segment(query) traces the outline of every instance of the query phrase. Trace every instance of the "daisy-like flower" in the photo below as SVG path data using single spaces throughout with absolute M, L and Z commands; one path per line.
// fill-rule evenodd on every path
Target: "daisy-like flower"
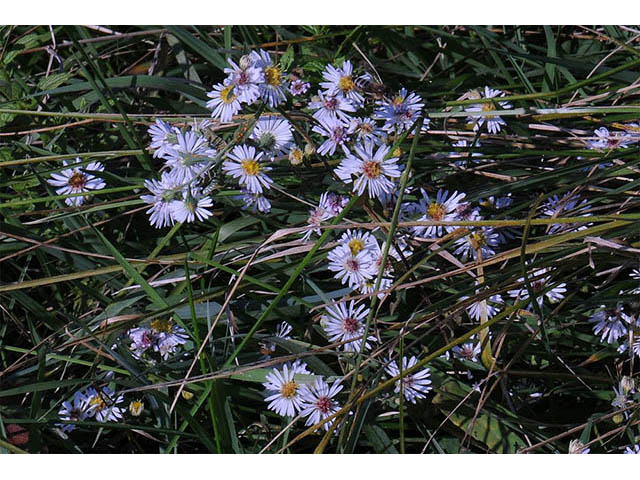
M 324 222 L 338 215 L 346 205 L 348 202 L 348 198 L 330 192 L 326 192 L 321 195 L 319 203 L 317 207 L 310 211 L 307 223 L 311 226 L 318 227 Z M 303 237 L 304 240 L 308 240 L 313 233 L 320 234 L 320 228 L 314 228 L 307 231 Z
M 444 190 L 440 189 L 437 193 L 436 197 L 433 201 L 424 189 L 421 190 L 423 197 L 419 203 L 415 205 L 414 211 L 423 215 L 417 220 L 422 221 L 453 221 L 457 219 L 457 208 L 461 201 L 467 194 L 455 191 L 450 197 L 448 190 Z M 433 225 L 428 226 L 419 226 L 413 227 L 413 231 L 418 235 L 433 238 L 442 236 L 455 230 L 457 226 L 449 225 L 443 226 Z
M 474 337 L 470 337 L 470 341 L 457 346 L 453 347 L 452 352 L 455 358 L 457 358 L 461 360 L 465 360 L 473 362 L 478 362 L 479 357 L 481 353 L 481 342 L 474 340 Z
M 128 336 L 132 342 L 130 348 L 134 357 L 135 358 L 140 359 L 147 350 L 152 349 L 156 341 L 156 335 L 152 329 L 143 327 L 136 327 L 128 331 Z
M 467 235 L 457 240 L 454 244 L 455 249 L 452 254 L 460 256 L 461 260 L 465 261 L 469 258 L 473 259 L 474 261 L 478 259 L 478 250 L 480 250 L 483 259 L 487 259 L 491 256 L 495 255 L 495 249 L 499 244 L 499 236 L 490 228 L 486 227 L 482 227 L 472 231 Z
M 157 119 L 155 123 L 149 127 L 148 132 L 151 137 L 151 141 L 150 148 L 154 150 L 153 156 L 154 158 L 163 157 L 168 153 L 171 148 L 177 144 L 177 135 L 180 130 L 178 128 L 174 127 L 160 119 Z
M 239 66 L 229 58 L 227 63 L 231 66 L 224 69 L 224 72 L 229 75 L 227 84 L 235 87 L 233 93 L 237 95 L 238 100 L 249 105 L 255 102 L 260 96 L 260 90 L 259 86 L 264 82 L 264 75 L 261 69 L 255 67 L 248 58 L 243 57 Z
M 284 321 L 277 325 L 275 336 L 276 338 L 287 339 L 287 340 L 291 338 L 289 334 L 292 332 L 293 327 L 285 321 Z M 276 344 L 270 341 L 265 341 L 260 343 L 260 351 L 266 359 L 270 358 L 271 354 L 275 352 L 276 348 Z
M 260 96 L 271 108 L 275 108 L 282 103 L 286 101 L 286 92 L 288 85 L 288 81 L 286 76 L 278 66 L 274 64 L 269 53 L 261 49 L 260 52 L 252 51 L 250 55 L 255 67 L 261 69 L 264 77 L 264 83 L 260 83 Z
M 353 187 L 353 191 L 361 195 L 366 189 L 370 198 L 380 198 L 382 193 L 391 193 L 394 186 L 393 179 L 401 177 L 401 172 L 397 164 L 399 159 L 396 157 L 385 159 L 390 150 L 389 146 L 383 145 L 374 153 L 375 142 L 367 140 L 364 144 L 356 144 L 354 148 L 356 155 L 346 152 L 346 157 L 335 171 L 339 178 L 347 184 L 352 182 L 352 176 L 356 177 Z
M 286 153 L 291 146 L 293 141 L 292 128 L 291 124 L 285 119 L 271 116 L 262 116 L 256 123 L 250 138 L 263 150 L 269 153 L 272 158 L 278 154 L 282 155 Z
M 625 322 L 626 317 L 624 313 L 622 304 L 618 303 L 616 307 L 607 308 L 603 305 L 600 307 L 603 309 L 595 313 L 589 318 L 589 322 L 593 323 L 593 329 L 594 335 L 601 335 L 601 342 L 605 342 L 609 344 L 616 342 L 618 339 L 627 335 L 628 328 Z
M 317 97 L 312 98 L 312 101 L 307 105 L 311 110 L 315 110 L 313 117 L 321 123 L 328 119 L 334 119 L 338 118 L 346 123 L 350 122 L 351 118 L 347 112 L 355 112 L 355 108 L 350 100 L 344 97 L 325 94 L 322 93 L 322 91 L 318 91 Z
M 175 221 L 183 223 L 191 223 L 196 220 L 203 221 L 212 216 L 212 212 L 208 209 L 213 206 L 213 201 L 209 196 L 205 196 L 199 187 L 193 185 L 183 191 L 182 199 L 173 200 L 170 205 L 171 215 Z
M 172 169 L 171 173 L 177 183 L 181 184 L 189 182 L 193 179 L 202 175 L 211 164 L 211 160 L 215 157 L 217 153 L 215 149 L 210 148 L 207 138 L 192 131 L 184 133 L 178 131 L 177 138 L 177 145 L 170 150 L 166 156 L 166 164 Z
M 100 392 L 93 388 L 89 388 L 86 392 L 87 404 L 87 416 L 94 417 L 98 422 L 119 421 L 123 416 L 123 408 L 116 406 L 124 401 L 123 395 L 117 395 L 111 391 L 109 387 L 105 385 Z
M 333 155 L 338 146 L 344 146 L 349 140 L 354 126 L 345 124 L 337 118 L 328 117 L 319 125 L 315 125 L 312 130 L 327 138 L 317 150 L 320 155 Z
M 144 410 L 144 403 L 140 400 L 135 400 L 131 401 L 128 408 L 131 415 L 135 417 L 139 417 L 142 413 Z
M 52 173 L 51 178 L 46 181 L 51 185 L 57 187 L 56 192 L 59 195 L 63 195 L 85 193 L 95 190 L 103 189 L 106 185 L 102 179 L 86 171 L 104 171 L 104 166 L 99 162 L 91 162 L 86 167 L 72 166 L 81 162 L 80 156 L 72 163 L 63 160 L 63 165 L 73 167 L 62 170 L 58 173 Z M 65 198 L 65 203 L 70 206 L 78 206 L 82 205 L 85 199 L 84 195 Z
M 403 376 L 401 380 L 396 380 L 394 393 L 398 394 L 402 390 L 406 400 L 414 404 L 416 403 L 416 400 L 426 398 L 425 394 L 432 390 L 430 377 L 430 369 L 426 368 L 415 373 Z M 385 369 L 386 373 L 391 377 L 399 376 L 401 372 L 396 361 L 392 361 Z M 408 361 L 406 356 L 402 360 L 402 370 L 403 372 L 417 364 L 417 358 L 413 355 Z
M 158 352 L 164 360 L 168 359 L 169 355 L 175 353 L 178 346 L 185 344 L 188 338 L 185 330 L 181 327 L 170 320 L 165 318 L 161 319 L 157 319 L 151 322 L 151 328 L 153 331 L 155 336 L 154 351 Z
M 291 164 L 291 165 L 296 166 L 301 164 L 304 156 L 304 153 L 296 144 L 292 145 L 289 151 L 288 157 Z
M 640 454 L 640 444 L 636 444 L 632 446 L 627 446 L 625 449 L 624 454 Z
M 557 196 L 553 196 L 544 204 L 542 218 L 552 218 L 561 217 L 566 215 L 573 216 L 590 216 L 590 213 L 584 213 L 587 208 L 587 200 L 580 201 L 580 197 L 567 194 L 561 198 Z M 586 229 L 590 224 L 579 223 L 575 224 L 552 224 L 549 228 L 549 234 L 561 232 L 575 231 Z
M 473 124 L 473 130 L 478 131 L 486 123 L 489 134 L 496 134 L 500 132 L 502 126 L 507 124 L 499 115 L 489 114 L 482 116 L 471 116 L 467 117 L 467 123 Z M 479 104 L 474 104 L 464 110 L 468 112 L 491 112 L 496 111 L 496 103 L 504 110 L 511 109 L 513 105 L 504 101 L 498 101 Z M 495 98 L 504 97 L 505 93 L 500 90 L 495 89 L 485 86 L 483 91 L 473 91 L 470 98 L 480 99 L 481 98 Z
M 288 89 L 292 96 L 297 96 L 301 95 L 305 93 L 309 90 L 310 86 L 309 82 L 305 82 L 301 79 L 297 78 L 294 80 L 292 80 Z
M 575 439 L 575 440 L 570 441 L 568 453 L 571 454 L 589 454 L 590 452 L 590 448 L 584 446 L 584 444 L 579 440 Z
M 241 105 L 239 97 L 236 92 L 236 85 L 225 80 L 226 83 L 214 85 L 213 90 L 207 93 L 207 97 L 212 98 L 206 103 L 206 107 L 212 111 L 212 118 L 217 119 L 222 122 L 231 122 L 234 115 L 236 115 L 241 109 Z
M 384 131 L 398 134 L 409 128 L 421 115 L 421 109 L 425 106 L 422 102 L 422 98 L 414 92 L 408 93 L 406 89 L 402 88 L 392 99 L 384 99 L 377 102 L 378 106 L 373 118 L 385 121 L 383 128 Z M 423 129 L 428 126 L 428 119 L 424 120 Z
M 378 127 L 373 119 L 366 117 L 360 117 L 351 119 L 353 132 L 357 141 L 364 142 L 368 140 L 373 142 L 377 145 L 381 145 L 386 140 L 386 134 L 382 129 Z
M 467 167 L 469 157 L 473 163 L 478 163 L 479 159 L 477 158 L 483 156 L 483 154 L 479 152 L 472 152 L 470 157 L 469 152 L 465 151 L 457 151 L 449 153 L 452 158 L 461 158 L 461 160 L 457 160 L 453 163 L 457 166 L 462 167 Z M 475 142 L 475 146 L 474 147 L 473 142 L 469 142 L 465 139 L 461 139 L 451 145 L 454 147 L 467 148 L 473 147 L 477 148 L 481 147 L 481 143 L 479 141 Z
M 334 278 L 341 280 L 342 284 L 347 284 L 352 288 L 357 288 L 366 281 L 372 279 L 377 272 L 374 259 L 371 253 L 368 249 L 363 249 L 354 254 L 352 249 L 347 245 L 339 245 L 328 253 L 328 257 L 329 263 L 328 267 L 330 271 L 335 272 Z
M 278 415 L 292 417 L 301 410 L 303 401 L 301 394 L 301 385 L 296 381 L 294 377 L 296 373 L 308 373 L 304 364 L 300 365 L 295 365 L 284 364 L 282 371 L 275 369 L 265 377 L 267 381 L 263 384 L 268 394 L 264 401 L 269 402 L 268 408 L 276 412 Z
M 486 302 L 486 310 L 488 319 L 493 318 L 500 311 L 500 307 L 504 302 L 502 297 L 499 293 L 491 296 Z M 476 321 L 480 321 L 482 317 L 482 301 L 478 301 L 473 303 L 466 308 L 469 316 Z M 468 297 L 464 297 L 460 300 L 466 299 Z
M 258 212 L 265 213 L 269 213 L 271 209 L 271 204 L 269 200 L 261 193 L 254 193 L 250 191 L 245 187 L 242 187 L 241 190 L 242 193 L 234 198 L 243 202 L 242 209 L 251 211 L 254 214 Z
M 328 64 L 323 72 L 323 78 L 326 82 L 321 82 L 320 86 L 326 90 L 329 95 L 336 96 L 341 96 L 352 101 L 354 105 L 359 107 L 364 103 L 364 99 L 358 89 L 356 79 L 353 74 L 353 67 L 350 61 L 346 59 L 341 68 L 336 68 Z
M 144 185 L 151 193 L 151 195 L 143 195 L 140 197 L 143 201 L 152 206 L 145 212 L 150 215 L 149 221 L 151 225 L 157 228 L 173 225 L 174 221 L 171 211 L 171 203 L 179 197 L 181 192 L 180 184 L 170 172 L 163 172 L 160 180 L 145 180 Z
M 256 149 L 251 146 L 239 145 L 234 147 L 232 151 L 227 154 L 227 160 L 223 163 L 222 170 L 227 174 L 239 179 L 239 183 L 244 186 L 252 193 L 263 193 L 263 188 L 270 189 L 273 182 L 264 172 L 271 170 L 271 168 L 262 164 L 263 152 L 256 153 Z
M 62 407 L 59 411 L 58 415 L 62 421 L 70 421 L 77 422 L 85 420 L 88 416 L 87 410 L 88 404 L 88 399 L 84 393 L 77 391 L 74 395 L 72 400 L 63 402 Z M 70 424 L 57 424 L 61 429 L 65 433 L 73 431 L 76 427 L 76 425 Z
M 553 268 L 543 268 L 533 271 L 529 279 L 532 291 L 535 293 L 541 292 L 546 289 L 551 278 L 549 274 L 552 272 Z M 542 307 L 545 296 L 552 304 L 560 302 L 564 297 L 567 290 L 565 282 L 554 286 L 543 294 L 536 297 L 536 300 L 539 306 Z M 522 288 L 514 289 L 508 292 L 512 298 L 520 300 L 525 300 L 529 298 L 529 294 L 525 285 Z M 524 277 L 518 278 L 518 283 L 524 283 Z M 529 304 L 528 306 L 529 310 L 533 304 Z
M 333 399 L 344 387 L 336 380 L 331 386 L 321 378 L 317 378 L 313 384 L 306 384 L 301 387 L 301 395 L 303 402 L 300 414 L 304 417 L 308 417 L 304 425 L 308 426 L 314 425 L 327 418 L 338 411 L 340 407 L 337 401 Z M 322 426 L 327 432 L 335 419 L 332 419 Z
M 363 304 L 357 306 L 352 299 L 349 303 L 341 302 L 327 307 L 321 321 L 321 324 L 328 336 L 330 342 L 346 342 L 340 347 L 346 352 L 358 352 L 372 348 L 370 343 L 376 340 L 374 336 L 369 336 L 364 343 L 364 348 L 362 347 L 366 318 L 369 313 L 369 309 Z
M 611 150 L 619 148 L 626 148 L 635 141 L 628 133 L 614 132 L 610 132 L 606 127 L 602 127 L 595 130 L 594 133 L 595 139 L 589 140 L 587 142 L 587 148 L 599 150 Z

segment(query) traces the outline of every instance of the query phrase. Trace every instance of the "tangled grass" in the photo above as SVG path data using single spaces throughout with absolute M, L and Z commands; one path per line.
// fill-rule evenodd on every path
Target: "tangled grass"
M 580 452 L 619 453 L 640 443 L 637 383 L 640 354 L 638 289 L 640 196 L 639 156 L 640 32 L 628 27 L 413 27 L 363 26 L 105 28 L 0 26 L 0 452 L 361 453 L 555 453 Z M 284 154 L 271 163 L 270 213 L 241 209 L 238 182 L 217 172 L 210 177 L 211 216 L 201 221 L 150 226 L 144 181 L 160 178 L 161 159 L 153 157 L 148 130 L 158 118 L 182 130 L 211 117 L 207 92 L 226 77 L 222 70 L 253 49 L 266 49 L 284 70 L 312 84 L 307 97 L 291 97 L 279 108 L 249 105 L 227 122 L 214 121 L 202 130 L 213 147 L 226 153 L 245 139 L 262 113 L 289 120 L 298 146 L 311 145 L 297 166 Z M 334 174 L 345 154 L 318 155 L 321 140 L 307 102 L 319 87 L 327 64 L 341 66 L 346 59 L 373 79 L 364 87 L 368 111 L 403 87 L 423 98 L 423 117 L 385 139 L 403 167 L 395 205 L 356 192 Z M 294 376 L 298 387 L 322 379 L 342 385 L 329 416 L 306 424 L 300 413 L 283 417 L 268 408 L 264 384 L 273 370 L 302 360 L 309 370 Z M 327 256 L 347 230 L 371 233 L 379 244 L 381 264 L 394 267 L 391 280 L 382 267 L 373 277 L 369 294 L 346 287 L 328 268 Z M 326 329 L 326 308 L 351 298 L 368 308 L 359 338 L 371 336 L 371 347 L 346 351 L 349 341 L 330 341 Z M 80 204 L 65 201 L 83 194 L 58 194 L 47 180 L 76 158 L 105 165 L 96 175 L 105 182 Z M 405 210 L 425 197 L 441 190 L 463 192 L 476 216 L 426 220 Z M 172 325 L 184 332 L 182 343 L 159 353 L 131 350 L 136 327 L 169 334 Z M 349 199 L 339 214 L 323 222 L 318 233 L 304 239 L 309 214 L 326 191 Z M 482 226 L 505 238 L 489 254 L 478 241 L 458 250 Z M 64 402 L 76 400 L 93 414 L 60 420 Z M 503 91 L 511 109 L 479 96 L 485 85 Z M 428 368 L 431 382 L 416 398 L 410 378 Z M 497 108 L 504 123 L 498 131 L 473 130 L 474 120 L 494 121 Z M 110 422 L 97 415 L 101 401 L 120 410 Z

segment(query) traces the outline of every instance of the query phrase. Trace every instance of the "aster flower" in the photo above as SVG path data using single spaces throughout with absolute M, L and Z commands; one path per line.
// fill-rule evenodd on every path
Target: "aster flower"
M 431 199 L 424 189 L 421 190 L 423 197 L 418 204 L 414 204 L 414 212 L 423 215 L 417 220 L 422 221 L 453 221 L 457 219 L 457 208 L 461 201 L 466 195 L 465 193 L 458 193 L 456 190 L 450 197 L 448 190 L 439 190 L 434 200 Z M 431 225 L 429 226 L 419 226 L 413 227 L 413 231 L 418 235 L 433 238 L 442 236 L 455 230 L 456 226 L 451 225 L 441 226 Z
M 617 307 L 607 308 L 603 305 L 600 307 L 603 309 L 595 313 L 589 318 L 589 322 L 594 324 L 593 329 L 594 335 L 601 335 L 601 342 L 605 342 L 609 344 L 616 342 L 620 338 L 626 336 L 628 331 L 628 327 L 625 323 L 624 313 L 622 304 L 618 303 Z
M 313 384 L 306 384 L 301 387 L 301 395 L 303 402 L 300 413 L 304 417 L 308 417 L 304 425 L 308 426 L 314 425 L 327 418 L 338 411 L 340 407 L 337 401 L 333 399 L 344 387 L 336 380 L 331 386 L 321 378 L 317 378 Z M 322 426 L 327 432 L 335 419 L 332 419 Z
M 219 84 L 213 86 L 213 90 L 207 93 L 207 97 L 212 98 L 206 103 L 206 107 L 212 111 L 212 118 L 217 119 L 222 122 L 231 122 L 233 118 L 241 109 L 241 105 L 239 97 L 237 93 L 235 84 L 224 81 L 229 83 Z
M 426 398 L 425 394 L 432 390 L 430 377 L 430 369 L 426 368 L 415 373 L 403 376 L 402 380 L 396 380 L 394 393 L 398 394 L 402 390 L 406 400 L 414 404 L 416 403 L 416 400 Z M 385 372 L 391 377 L 399 376 L 401 372 L 396 361 L 394 361 L 385 367 Z M 417 364 L 417 358 L 413 355 L 408 361 L 406 356 L 402 358 L 402 370 L 403 372 Z
M 328 64 L 322 74 L 325 81 L 320 83 L 320 86 L 326 90 L 329 95 L 336 96 L 341 96 L 352 101 L 355 106 L 361 106 L 364 102 L 364 98 L 358 90 L 357 84 L 353 74 L 353 67 L 350 61 L 346 59 L 343 63 L 341 68 L 336 68 Z
M 46 181 L 51 185 L 58 188 L 56 190 L 57 195 L 63 195 L 85 193 L 95 190 L 103 189 L 106 185 L 102 179 L 86 171 L 104 171 L 104 166 L 99 162 L 91 162 L 86 167 L 72 166 L 81 162 L 80 156 L 72 163 L 63 160 L 63 165 L 73 167 L 62 170 L 58 173 L 52 173 L 51 178 Z M 80 195 L 79 196 L 71 197 L 65 199 L 65 203 L 70 206 L 79 206 L 83 204 L 86 196 Z
M 346 157 L 335 171 L 339 178 L 347 184 L 352 182 L 352 176 L 356 177 L 353 187 L 353 191 L 361 195 L 366 189 L 370 198 L 380 198 L 382 193 L 391 193 L 394 185 L 392 179 L 401 177 L 401 173 L 397 165 L 398 157 L 385 158 L 390 150 L 389 146 L 383 145 L 374 153 L 374 142 L 368 140 L 363 144 L 356 144 L 354 148 L 356 155 L 346 152 Z
M 291 124 L 285 119 L 271 116 L 261 116 L 255 125 L 250 138 L 263 150 L 269 153 L 272 158 L 279 154 L 285 154 L 291 146 L 293 141 L 292 128 Z
M 627 446 L 625 449 L 624 454 L 640 454 L 640 444 L 636 444 L 632 446 Z
M 488 319 L 493 318 L 500 310 L 500 306 L 505 302 L 500 294 L 495 294 L 497 295 L 493 295 L 486 300 L 486 311 Z M 482 301 L 477 301 L 468 306 L 466 309 L 470 317 L 476 321 L 480 321 L 482 317 Z M 460 299 L 463 300 L 469 297 L 464 297 Z
M 326 192 L 321 195 L 319 203 L 317 207 L 310 211 L 309 217 L 307 222 L 310 226 L 319 227 L 324 222 L 338 215 L 346 205 L 348 202 L 348 198 L 330 192 Z M 320 228 L 315 228 L 307 231 L 303 237 L 304 240 L 308 240 L 313 233 L 320 234 Z
M 229 175 L 239 179 L 239 183 L 244 186 L 252 193 L 263 193 L 263 188 L 270 189 L 273 182 L 264 172 L 271 170 L 271 168 L 261 163 L 263 155 L 263 152 L 256 153 L 256 149 L 251 146 L 239 145 L 234 147 L 232 151 L 227 154 L 227 160 L 223 163 L 222 170 Z
M 467 123 L 473 124 L 473 130 L 478 131 L 486 123 L 489 134 L 496 134 L 500 132 L 502 127 L 507 123 L 498 115 L 492 114 L 478 117 L 471 116 L 467 117 Z M 510 103 L 503 101 L 498 101 L 479 104 L 475 104 L 464 109 L 468 112 L 491 112 L 496 111 L 496 103 L 504 110 L 513 108 Z M 485 98 L 495 98 L 504 97 L 505 93 L 500 90 L 495 89 L 485 86 L 483 91 L 478 92 L 476 91 L 472 92 L 471 97 L 476 99 Z
M 372 336 L 368 336 L 363 348 L 363 338 L 366 320 L 369 310 L 364 304 L 357 305 L 352 299 L 348 304 L 344 301 L 327 307 L 321 321 L 321 324 L 328 336 L 330 342 L 346 342 L 340 347 L 346 352 L 357 352 L 364 351 L 371 348 L 370 342 L 377 340 Z
M 294 377 L 296 373 L 307 373 L 305 364 L 301 370 L 300 365 L 294 366 L 295 365 L 284 364 L 282 370 L 274 369 L 265 377 L 267 381 L 263 383 L 268 395 L 264 400 L 269 403 L 268 408 L 276 412 L 278 415 L 292 417 L 301 410 L 303 401 L 300 390 L 300 384 L 296 381 Z
M 150 224 L 157 228 L 173 225 L 174 221 L 170 206 L 173 201 L 180 196 L 180 184 L 170 172 L 163 172 L 159 181 L 154 179 L 150 180 L 145 180 L 144 185 L 151 193 L 151 195 L 141 195 L 141 199 L 146 203 L 152 206 L 145 212 L 150 215 Z
M 286 90 L 288 86 L 288 81 L 286 76 L 278 66 L 274 64 L 269 53 L 261 49 L 260 52 L 252 51 L 250 55 L 255 67 L 261 69 L 264 77 L 264 83 L 260 83 L 260 96 L 271 108 L 275 108 L 282 103 L 286 101 Z
M 570 441 L 568 453 L 571 454 L 589 454 L 590 452 L 590 448 L 584 446 L 584 444 L 579 440 L 575 439 Z
M 185 344 L 188 338 L 185 330 L 174 322 L 166 318 L 161 319 L 157 319 L 151 322 L 151 328 L 153 331 L 155 336 L 154 351 L 158 352 L 163 359 L 167 360 L 170 354 L 172 354 L 176 352 L 178 346 Z
M 386 134 L 382 129 L 378 127 L 373 119 L 366 117 L 359 117 L 351 119 L 353 132 L 356 140 L 363 143 L 368 140 L 373 142 L 377 145 L 381 145 L 386 140 Z
M 425 106 L 422 102 L 422 98 L 414 92 L 408 93 L 406 89 L 402 88 L 397 95 L 390 99 L 384 99 L 377 102 L 378 106 L 374 114 L 374 118 L 385 121 L 383 128 L 384 131 L 398 134 L 409 128 L 421 115 L 421 109 Z M 428 126 L 428 119 L 424 120 L 423 129 Z
M 231 65 L 223 70 L 228 76 L 228 85 L 234 85 L 234 92 L 237 96 L 238 100 L 249 105 L 255 102 L 260 96 L 260 90 L 259 86 L 264 82 L 264 75 L 262 71 L 254 66 L 247 56 L 242 58 L 239 66 L 229 58 L 227 61 Z
M 108 386 L 104 386 L 100 392 L 93 388 L 88 388 L 86 392 L 87 403 L 88 407 L 87 412 L 87 416 L 94 417 L 98 422 L 119 421 L 123 416 L 123 408 L 116 406 L 124 401 L 123 395 L 117 395 L 112 392 Z
M 542 218 L 552 218 L 561 217 L 566 215 L 575 216 L 590 216 L 590 213 L 584 213 L 587 208 L 587 200 L 580 201 L 579 196 L 573 196 L 569 193 L 560 198 L 556 195 L 551 197 L 543 206 Z M 551 234 L 576 230 L 576 231 L 586 229 L 590 224 L 578 223 L 576 224 L 551 224 L 547 233 Z
M 495 249 L 499 244 L 499 238 L 498 234 L 494 232 L 492 228 L 482 227 L 481 228 L 472 230 L 470 233 L 455 241 L 453 254 L 460 256 L 461 260 L 465 261 L 469 258 L 473 259 L 474 261 L 478 259 L 477 250 L 480 250 L 483 259 L 487 259 L 491 256 L 495 255 Z
M 456 151 L 449 154 L 453 158 L 460 158 L 460 160 L 456 160 L 454 164 L 459 167 L 466 167 L 469 159 L 474 163 L 479 163 L 479 157 L 483 157 L 483 154 L 479 152 L 472 152 L 470 157 L 469 152 L 463 151 Z M 476 147 L 474 148 L 480 148 L 482 144 L 478 141 L 474 144 L 464 139 L 461 139 L 451 145 L 454 147 L 465 148 Z
M 178 128 L 174 127 L 160 119 L 157 119 L 155 123 L 149 127 L 148 132 L 151 137 L 151 141 L 150 148 L 154 150 L 153 156 L 154 158 L 163 157 L 168 153 L 171 148 L 177 144 L 177 135 L 180 131 Z
M 303 94 L 307 92 L 310 88 L 310 84 L 298 78 L 294 79 L 296 80 L 292 80 L 288 89 L 292 96 L 298 96 Z
M 132 342 L 130 348 L 134 357 L 135 358 L 140 359 L 147 350 L 152 349 L 156 341 L 156 335 L 152 329 L 143 327 L 136 327 L 128 331 L 128 336 Z
M 87 410 L 88 404 L 88 399 L 81 391 L 76 391 L 72 400 L 63 402 L 62 407 L 58 413 L 60 420 L 65 421 L 79 422 L 85 420 L 88 416 Z M 67 433 L 73 431 L 77 426 L 73 424 L 57 424 L 63 432 Z
M 289 151 L 288 157 L 291 164 L 291 165 L 296 166 L 301 164 L 304 156 L 304 153 L 296 144 L 292 145 Z
M 269 200 L 261 193 L 253 193 L 243 186 L 241 189 L 242 193 L 234 198 L 243 202 L 244 204 L 241 208 L 244 210 L 248 210 L 255 214 L 255 213 L 259 212 L 264 213 L 269 213 L 271 209 L 271 204 Z
M 457 358 L 461 360 L 465 360 L 477 363 L 481 352 L 481 342 L 474 340 L 474 337 L 470 337 L 469 341 L 457 346 L 453 347 L 452 352 L 455 358 Z
M 131 415 L 135 417 L 139 417 L 142 413 L 144 410 L 144 403 L 140 400 L 135 400 L 131 401 L 128 408 Z
M 533 271 L 529 279 L 532 291 L 535 293 L 541 292 L 546 289 L 551 279 L 549 275 L 553 270 L 552 268 L 541 268 Z M 541 308 L 545 297 L 552 303 L 558 303 L 563 299 L 567 290 L 565 282 L 554 286 L 543 294 L 537 296 L 536 301 Z M 529 294 L 525 285 L 521 288 L 513 289 L 508 292 L 511 297 L 520 300 L 525 300 L 529 298 Z M 518 283 L 524 283 L 524 277 L 518 278 Z M 529 310 L 533 304 L 529 304 Z
M 278 338 L 287 340 L 291 338 L 289 334 L 290 334 L 293 328 L 290 324 L 283 320 L 276 328 L 275 337 Z M 265 341 L 260 343 L 260 351 L 267 359 L 271 357 L 271 354 L 275 352 L 276 348 L 276 344 L 270 341 Z
M 347 284 L 352 288 L 356 288 L 363 284 L 366 280 L 372 279 L 377 272 L 375 261 L 369 250 L 365 249 L 360 250 L 357 254 L 353 254 L 348 245 L 339 245 L 328 253 L 328 257 L 329 263 L 328 267 L 330 271 L 335 272 L 334 278 L 341 280 L 342 284 Z
M 343 146 L 344 151 L 344 145 L 348 142 L 354 126 L 345 124 L 337 118 L 328 117 L 319 125 L 315 125 L 312 130 L 327 138 L 317 150 L 320 155 L 333 155 L 338 146 Z
M 171 215 L 175 221 L 183 223 L 191 223 L 196 220 L 203 221 L 212 216 L 212 212 L 207 209 L 213 207 L 213 201 L 209 196 L 205 196 L 199 187 L 192 185 L 183 191 L 182 199 L 173 200 L 170 204 L 170 209 Z
M 334 119 L 338 118 L 346 123 L 350 122 L 351 118 L 347 112 L 355 112 L 355 108 L 350 100 L 344 97 L 324 94 L 319 90 L 317 97 L 312 98 L 312 101 L 307 105 L 311 110 L 315 110 L 313 117 L 321 123 L 328 119 Z
M 175 181 L 179 184 L 187 183 L 200 176 L 208 169 L 211 164 L 211 160 L 215 157 L 217 153 L 215 149 L 210 148 L 207 138 L 192 131 L 184 133 L 178 131 L 177 138 L 177 145 L 170 149 L 166 156 L 166 164 L 172 169 L 171 173 Z
M 594 133 L 595 139 L 587 141 L 587 148 L 599 150 L 610 150 L 620 148 L 626 148 L 635 141 L 628 133 L 614 132 L 610 132 L 606 127 L 602 127 L 595 130 Z

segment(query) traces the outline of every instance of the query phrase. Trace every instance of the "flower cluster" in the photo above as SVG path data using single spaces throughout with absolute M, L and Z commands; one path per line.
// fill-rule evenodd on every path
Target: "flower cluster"
M 60 420 L 67 422 L 80 422 L 90 418 L 95 418 L 95 420 L 102 423 L 111 421 L 116 422 L 122 419 L 124 411 L 119 405 L 124 401 L 124 396 L 115 394 L 107 385 L 100 390 L 90 387 L 83 391 L 77 391 L 71 400 L 63 402 L 62 407 L 58 413 Z M 64 433 L 75 430 L 75 424 L 71 423 L 66 423 L 58 425 Z
M 137 327 L 128 331 L 128 335 L 131 341 L 130 349 L 134 357 L 140 359 L 147 356 L 151 352 L 157 352 L 162 359 L 167 360 L 171 354 L 175 353 L 180 345 L 184 345 L 187 341 L 188 337 L 185 330 L 170 320 L 165 318 L 152 321 L 149 327 Z

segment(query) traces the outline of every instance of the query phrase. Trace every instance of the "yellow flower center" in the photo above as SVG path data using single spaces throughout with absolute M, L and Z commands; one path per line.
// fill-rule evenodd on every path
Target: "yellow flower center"
M 398 157 L 402 155 L 402 149 L 400 147 L 396 147 L 392 153 L 394 157 Z
M 223 103 L 228 104 L 232 103 L 236 98 L 237 97 L 233 92 L 234 87 L 235 86 L 231 85 L 224 88 L 220 91 L 220 97 Z
M 158 332 L 162 332 L 169 333 L 172 331 L 173 325 L 171 321 L 166 319 L 158 319 L 151 322 L 151 328 L 156 331 Z
M 349 241 L 348 245 L 350 249 L 353 256 L 355 256 L 364 249 L 364 244 L 362 240 L 356 238 Z
M 482 105 L 482 111 L 488 112 L 489 111 L 493 111 L 497 109 L 493 103 L 485 103 L 483 104 Z M 485 118 L 491 118 L 494 116 L 492 115 L 485 115 Z
M 298 384 L 294 381 L 290 381 L 283 384 L 281 388 L 281 396 L 287 399 L 290 399 L 294 397 L 296 393 L 298 388 Z
M 338 86 L 342 92 L 347 93 L 351 92 L 355 88 L 355 84 L 351 76 L 344 76 L 340 78 Z
M 100 411 L 107 407 L 106 403 L 99 393 L 98 393 L 90 399 L 89 403 L 91 407 L 95 407 L 97 409 L 96 410 Z
M 393 106 L 396 107 L 400 106 L 403 102 L 404 100 L 402 96 L 398 95 L 392 101 Z
M 69 178 L 68 183 L 69 185 L 74 188 L 82 188 L 85 186 L 86 182 L 86 178 L 84 174 L 79 172 L 76 172 Z
M 474 232 L 470 234 L 471 243 L 476 249 L 487 245 L 487 239 L 483 232 L 479 231 L 478 232 Z
M 291 163 L 294 165 L 298 165 L 302 162 L 303 156 L 303 151 L 297 148 L 293 148 L 290 152 L 289 158 Z
M 144 408 L 144 406 L 143 402 L 138 400 L 135 400 L 130 403 L 129 408 L 130 413 L 134 416 L 139 416 L 142 412 Z
M 260 164 L 256 160 L 250 159 L 246 159 L 241 162 L 242 169 L 246 175 L 255 176 L 259 174 L 262 168 Z
M 430 218 L 436 221 L 441 221 L 444 217 L 446 213 L 445 206 L 439 203 L 431 202 L 427 210 L 427 213 Z
M 275 87 L 280 86 L 282 74 L 281 70 L 277 67 L 273 66 L 270 66 L 264 69 L 265 82 L 270 85 Z
M 363 172 L 368 179 L 374 179 L 380 176 L 381 172 L 381 168 L 380 163 L 370 160 L 364 162 L 362 168 Z

